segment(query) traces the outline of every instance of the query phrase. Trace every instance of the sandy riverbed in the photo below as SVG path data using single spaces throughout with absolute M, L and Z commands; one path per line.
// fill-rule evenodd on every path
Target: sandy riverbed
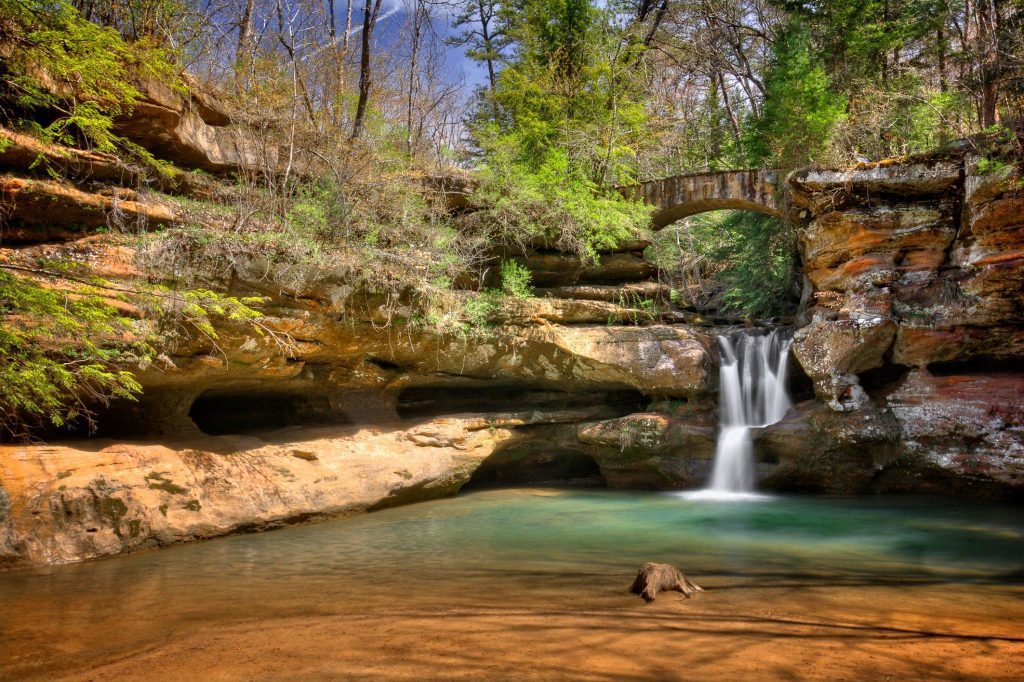
M 676 594 L 663 595 L 653 606 L 606 586 L 568 590 L 540 590 L 535 594 L 478 594 L 419 597 L 416 590 L 368 597 L 362 604 L 324 604 L 317 612 L 265 618 L 255 617 L 162 632 L 147 614 L 138 614 L 104 633 L 61 628 L 67 650 L 76 650 L 76 641 L 105 641 L 101 649 L 69 656 L 53 650 L 47 654 L 22 648 L 32 642 L 7 641 L 1 676 L 13 679 L 136 680 L 351 679 L 398 680 L 451 679 L 685 680 L 774 679 L 799 680 L 1015 680 L 1024 674 L 1024 591 L 1011 587 L 927 585 L 902 586 L 770 587 L 708 579 L 708 591 L 688 601 Z

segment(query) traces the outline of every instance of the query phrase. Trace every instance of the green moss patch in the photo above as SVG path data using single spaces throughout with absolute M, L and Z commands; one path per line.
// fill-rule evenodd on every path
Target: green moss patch
M 188 492 L 188 488 L 183 487 L 176 484 L 166 477 L 166 472 L 150 472 L 145 477 L 148 483 L 148 488 L 156 490 L 161 490 L 170 494 L 179 495 L 183 495 Z

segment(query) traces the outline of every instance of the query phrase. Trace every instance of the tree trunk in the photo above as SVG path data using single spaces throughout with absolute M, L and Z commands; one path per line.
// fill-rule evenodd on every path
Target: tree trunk
M 487 56 L 486 61 L 490 89 L 493 91 L 496 86 L 496 75 L 493 57 L 493 37 L 490 31 L 490 22 L 492 15 L 485 7 L 485 0 L 478 0 L 478 9 L 481 27 L 481 36 Z
M 354 140 L 359 138 L 363 130 L 371 86 L 372 76 L 371 64 L 372 34 L 379 12 L 382 0 L 365 0 L 364 7 L 364 20 L 361 32 L 362 44 L 360 64 L 359 91 L 356 114 L 350 139 Z
M 976 3 L 978 30 L 978 51 L 981 98 L 981 126 L 986 128 L 996 124 L 999 120 L 997 108 L 998 100 L 999 55 L 998 50 L 998 12 L 991 0 L 980 0 Z
M 255 0 L 246 0 L 246 4 L 245 9 L 239 23 L 239 30 L 237 47 L 236 52 L 236 70 L 243 67 L 246 54 L 251 38 L 251 31 Z
M 411 158 L 413 154 L 413 110 L 418 81 L 417 65 L 425 10 L 423 0 L 415 0 L 411 29 L 412 33 L 411 59 L 409 73 L 409 86 L 407 96 L 407 137 L 406 141 L 408 154 Z
M 659 591 L 678 591 L 688 598 L 703 589 L 690 581 L 684 574 L 671 565 L 656 563 L 647 563 L 642 566 L 629 590 L 632 593 L 640 596 L 649 603 L 654 601 Z
M 643 40 L 644 47 L 650 47 L 667 10 L 668 4 L 668 0 L 662 0 L 658 4 L 657 8 L 654 13 L 654 17 L 648 30 Z M 652 7 L 650 2 L 644 2 L 638 14 L 638 22 L 646 21 L 650 13 Z
M 716 73 L 724 104 L 730 121 L 730 126 L 732 130 L 735 141 L 739 143 L 741 139 L 741 132 L 739 126 L 738 120 L 734 112 L 729 99 L 728 93 L 722 72 L 719 69 Z

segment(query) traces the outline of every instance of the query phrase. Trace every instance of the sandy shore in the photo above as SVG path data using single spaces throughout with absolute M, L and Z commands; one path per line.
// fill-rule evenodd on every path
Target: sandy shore
M 443 587 L 426 595 L 421 588 L 393 594 L 371 594 L 344 604 L 324 604 L 311 612 L 237 618 L 160 631 L 141 613 L 105 631 L 64 629 L 65 645 L 32 651 L 30 641 L 9 641 L 0 677 L 7 679 L 130 680 L 249 680 L 253 679 L 438 680 L 444 679 L 519 680 L 1013 680 L 1024 676 L 1024 590 L 1018 587 L 965 585 L 807 586 L 790 581 L 788 586 L 761 587 L 749 581 L 705 580 L 708 591 L 690 600 L 669 593 L 650 606 L 618 590 L 551 589 L 525 593 L 465 594 Z M 101 633 L 103 646 L 82 650 Z

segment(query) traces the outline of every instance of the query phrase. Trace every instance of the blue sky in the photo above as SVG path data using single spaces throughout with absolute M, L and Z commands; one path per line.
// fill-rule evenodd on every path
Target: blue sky
M 483 66 L 466 59 L 462 47 L 446 46 L 447 68 L 450 77 L 453 81 L 464 75 L 465 79 L 467 97 L 477 87 L 486 84 L 486 72 Z M 381 49 L 386 50 L 393 46 L 398 32 L 406 18 L 403 0 L 383 0 L 376 33 Z M 435 5 L 434 11 L 435 17 L 434 29 L 441 37 L 448 37 L 455 33 L 450 24 L 451 13 L 445 11 L 445 6 Z M 355 33 L 362 21 L 363 0 L 353 0 L 353 24 Z M 338 16 L 344 16 L 345 0 L 335 0 Z

